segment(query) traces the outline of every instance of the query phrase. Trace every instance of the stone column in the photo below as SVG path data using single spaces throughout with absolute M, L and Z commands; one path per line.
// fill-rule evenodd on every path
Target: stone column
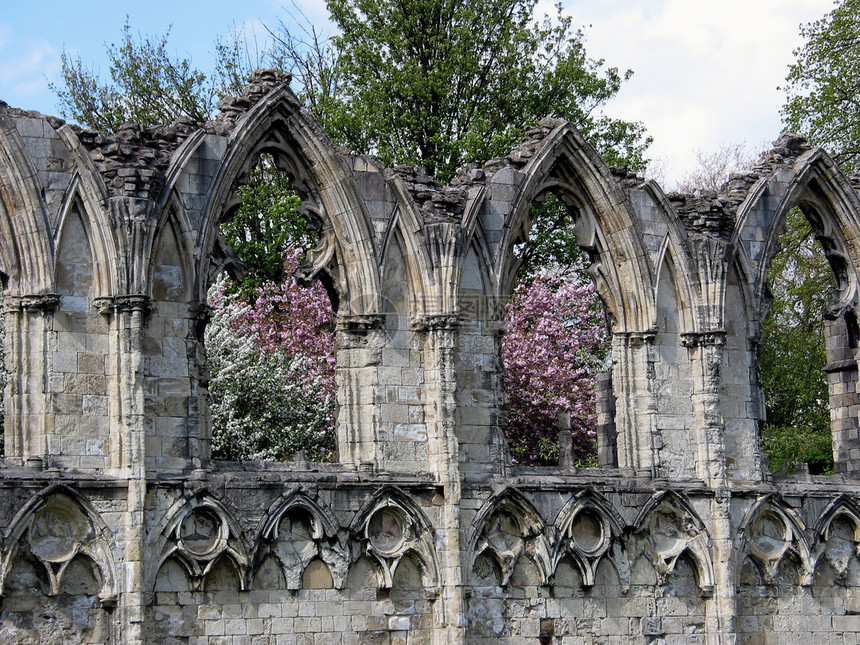
M 597 439 L 598 461 L 599 466 L 605 468 L 616 468 L 618 464 L 617 435 L 616 424 L 616 396 L 612 382 L 612 370 L 605 370 L 597 375 L 595 386 L 597 425 Z
M 725 426 L 720 406 L 721 369 L 726 343 L 726 333 L 720 330 L 706 332 L 681 334 L 681 344 L 689 350 L 692 367 L 693 384 L 692 401 L 693 413 L 695 421 L 695 454 L 690 454 L 688 458 L 695 459 L 697 476 L 712 486 L 724 486 L 726 473 L 725 464 L 725 449 L 723 437 Z
M 860 428 L 858 428 L 858 416 L 860 416 L 860 392 L 858 392 L 858 365 L 860 365 L 860 351 L 855 346 L 858 340 L 852 339 L 845 315 L 825 319 L 825 338 L 828 363 L 824 368 L 828 380 L 829 402 L 835 472 L 854 478 L 860 473 Z
M 5 391 L 5 458 L 41 467 L 49 449 L 48 437 L 53 431 L 53 416 L 48 385 L 47 333 L 52 329 L 53 314 L 59 303 L 59 296 L 52 294 L 18 296 L 7 295 L 4 299 L 5 331 L 5 368 L 7 372 L 7 381 Z
M 337 433 L 338 457 L 340 462 L 371 470 L 379 469 L 380 465 L 376 450 L 379 427 L 378 405 L 376 400 L 379 383 L 379 368 L 382 362 L 382 351 L 385 346 L 384 314 L 338 316 L 336 332 L 337 418 Z
M 413 319 L 410 324 L 415 331 L 426 335 L 424 345 L 425 385 L 427 389 L 425 419 L 427 426 L 429 467 L 443 494 L 443 506 L 441 510 L 438 536 L 441 544 L 439 551 L 440 597 L 434 610 L 435 616 L 434 643 L 438 645 L 452 644 L 459 645 L 465 642 L 465 602 L 463 592 L 464 576 L 461 561 L 460 510 L 461 490 L 459 460 L 459 446 L 456 434 L 457 392 L 457 380 L 455 358 L 459 321 L 457 315 L 436 315 Z
M 715 579 L 714 594 L 707 602 L 707 623 L 708 644 L 725 645 L 736 643 L 737 611 L 732 523 L 730 512 L 731 494 L 727 484 L 726 455 L 724 438 L 725 426 L 721 408 L 721 373 L 726 347 L 726 333 L 721 329 L 705 332 L 681 334 L 681 344 L 689 350 L 692 368 L 693 388 L 691 397 L 695 426 L 691 452 L 687 457 L 695 460 L 697 476 L 716 491 L 711 503 L 710 526 Z
M 726 486 L 716 489 L 711 504 L 710 523 L 712 552 L 715 582 L 713 596 L 707 600 L 706 611 L 706 632 L 708 636 L 707 642 L 713 645 L 734 645 L 737 641 L 737 606 L 734 538 L 730 511 L 731 501 L 731 492 Z
M 632 469 L 636 475 L 649 477 L 654 475 L 656 462 L 654 447 L 654 435 L 656 431 L 656 416 L 657 408 L 652 385 L 654 377 L 653 364 L 654 360 L 653 347 L 656 331 L 639 332 L 620 332 L 613 334 L 612 343 L 613 372 L 612 383 L 615 391 L 618 467 L 625 469 Z
M 143 331 L 151 304 L 149 296 L 132 294 L 100 299 L 95 302 L 102 314 L 108 316 L 110 328 L 110 360 L 106 370 L 110 382 L 111 452 L 111 467 L 118 476 L 127 480 L 128 490 L 126 508 L 117 539 L 117 546 L 124 555 L 119 567 L 120 595 L 116 619 L 122 630 L 119 638 L 127 645 L 143 645 L 145 638 L 144 630 L 145 530 L 146 465 L 146 427 L 144 411 Z
M 210 377 L 203 337 L 205 328 L 211 315 L 210 309 L 206 303 L 195 303 L 189 306 L 189 325 L 187 343 L 192 346 L 196 359 L 189 367 L 190 394 L 188 400 L 188 453 L 192 468 L 200 474 L 210 467 L 211 461 L 212 434 L 211 417 L 208 401 L 208 383 Z

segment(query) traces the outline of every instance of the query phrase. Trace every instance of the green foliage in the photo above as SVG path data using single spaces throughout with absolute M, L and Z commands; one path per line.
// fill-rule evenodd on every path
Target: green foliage
M 282 284 L 286 278 L 284 260 L 288 251 L 293 247 L 312 248 L 315 244 L 316 236 L 308 228 L 306 219 L 297 211 L 302 199 L 291 189 L 288 176 L 276 166 L 273 158 L 269 155 L 264 155 L 251 171 L 247 182 L 236 190 L 242 202 L 230 219 L 222 223 L 220 229 L 222 235 L 245 266 L 245 275 L 234 282 L 230 292 L 237 292 L 242 299 L 249 299 L 255 295 L 258 288 L 267 283 Z
M 332 40 L 338 51 L 336 93 L 312 85 L 305 88 L 306 94 L 320 93 L 326 100 L 323 119 L 334 139 L 358 152 L 375 154 L 387 164 L 406 163 L 422 164 L 444 182 L 452 177 L 455 170 L 465 162 L 481 162 L 509 151 L 521 139 L 525 128 L 545 116 L 564 117 L 577 125 L 611 164 L 644 168 L 643 154 L 649 143 L 640 124 L 609 119 L 598 112 L 631 74 L 586 57 L 583 33 L 574 29 L 570 18 L 562 15 L 560 6 L 556 18 L 535 22 L 532 15 L 537 0 L 490 0 L 480 3 L 453 0 L 327 0 L 329 10 L 340 31 Z
M 587 270 L 590 264 L 588 256 L 578 245 L 576 237 L 573 232 L 574 219 L 566 205 L 554 195 L 548 194 L 544 201 L 532 204 L 530 213 L 532 224 L 529 234 L 529 238 L 517 252 L 521 262 L 517 272 L 518 279 L 528 279 L 542 272 L 549 272 L 558 277 L 566 278 L 575 277 L 584 284 L 591 280 Z
M 830 433 L 828 387 L 823 369 L 826 363 L 823 311 L 828 303 L 834 287 L 834 277 L 819 244 L 814 238 L 809 224 L 801 212 L 796 208 L 786 219 L 786 231 L 780 239 L 782 249 L 771 261 L 769 273 L 773 304 L 763 326 L 760 359 L 761 376 L 767 410 L 767 420 L 763 435 L 765 451 L 775 472 L 792 472 L 798 463 L 809 463 L 813 471 L 832 471 L 833 461 Z
M 198 123 L 204 122 L 213 110 L 217 95 L 214 85 L 207 82 L 207 75 L 193 67 L 188 59 L 173 59 L 168 49 L 169 32 L 160 38 L 136 36 L 132 33 L 130 25 L 125 23 L 121 45 L 107 45 L 107 52 L 110 59 L 110 82 L 103 84 L 97 73 L 84 66 L 80 58 L 72 58 L 64 51 L 62 55 L 63 88 L 51 83 L 51 89 L 58 94 L 62 116 L 103 133 L 115 132 L 123 122 L 137 122 L 145 125 L 166 124 L 183 117 Z
M 788 99 L 781 113 L 787 127 L 805 135 L 815 144 L 825 146 L 840 166 L 852 172 L 860 167 L 860 82 L 860 0 L 840 0 L 831 12 L 819 20 L 801 27 L 801 34 L 807 42 L 794 52 L 796 60 L 790 67 L 785 90 Z

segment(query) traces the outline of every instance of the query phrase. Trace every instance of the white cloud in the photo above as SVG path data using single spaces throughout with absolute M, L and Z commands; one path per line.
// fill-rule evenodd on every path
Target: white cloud
M 27 98 L 39 95 L 45 91 L 48 82 L 56 81 L 59 77 L 61 68 L 59 51 L 45 40 L 34 41 L 24 38 L 17 38 L 8 25 L 0 25 L 0 78 L 0 85 L 3 89 L 5 96 L 0 97 L 11 102 L 24 104 Z
M 577 23 L 588 26 L 586 48 L 591 57 L 606 59 L 607 64 L 636 72 L 607 110 L 612 116 L 644 122 L 655 141 L 650 155 L 668 160 L 667 183 L 672 186 L 695 161 L 695 150 L 713 150 L 722 143 L 757 142 L 778 137 L 780 126 L 779 109 L 785 99 L 777 88 L 785 77 L 787 66 L 793 59 L 792 52 L 800 43 L 798 24 L 817 19 L 832 8 L 832 0 L 724 0 L 718 3 L 701 0 L 667 0 L 646 3 L 636 0 L 594 3 L 587 0 L 567 0 L 564 7 Z

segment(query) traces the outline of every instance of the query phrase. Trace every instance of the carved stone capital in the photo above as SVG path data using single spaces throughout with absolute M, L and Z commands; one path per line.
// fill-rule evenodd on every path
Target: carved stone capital
M 643 331 L 616 332 L 612 335 L 621 340 L 626 344 L 630 346 L 636 347 L 648 344 L 649 345 L 655 341 L 657 333 L 656 330 L 647 330 Z
M 704 332 L 690 332 L 680 334 L 681 338 L 681 344 L 685 347 L 701 347 L 710 346 L 721 347 L 726 345 L 726 332 L 723 330 L 713 330 Z
M 341 331 L 359 333 L 364 333 L 373 330 L 383 329 L 385 324 L 385 314 L 367 314 L 363 315 L 341 315 L 337 317 L 336 326 L 337 331 Z
M 458 316 L 454 314 L 438 314 L 434 315 L 428 315 L 412 317 L 409 321 L 411 328 L 415 331 L 427 332 L 428 331 L 449 331 L 458 329 L 460 325 L 460 321 Z
M 56 310 L 59 304 L 60 296 L 57 294 L 36 294 L 32 295 L 8 295 L 3 298 L 3 307 L 5 312 L 30 311 L 42 311 L 44 312 Z
M 109 315 L 116 312 L 132 312 L 136 311 L 146 313 L 150 311 L 153 302 L 149 296 L 142 294 L 124 294 L 115 296 L 99 298 L 94 299 L 93 303 L 96 309 L 103 315 Z
M 188 310 L 190 317 L 200 320 L 207 320 L 211 318 L 212 314 L 212 308 L 205 302 L 198 302 L 194 303 L 189 303 Z

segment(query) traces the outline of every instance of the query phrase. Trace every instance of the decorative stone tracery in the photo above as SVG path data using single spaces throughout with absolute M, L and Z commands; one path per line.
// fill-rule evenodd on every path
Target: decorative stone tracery
M 187 500 L 177 502 L 167 516 L 154 550 L 153 576 L 158 573 L 165 561 L 173 558 L 186 570 L 192 590 L 199 588 L 207 574 L 222 560 L 230 562 L 234 569 L 240 590 L 245 588 L 250 565 L 241 530 L 223 503 L 208 493 L 202 492 Z

